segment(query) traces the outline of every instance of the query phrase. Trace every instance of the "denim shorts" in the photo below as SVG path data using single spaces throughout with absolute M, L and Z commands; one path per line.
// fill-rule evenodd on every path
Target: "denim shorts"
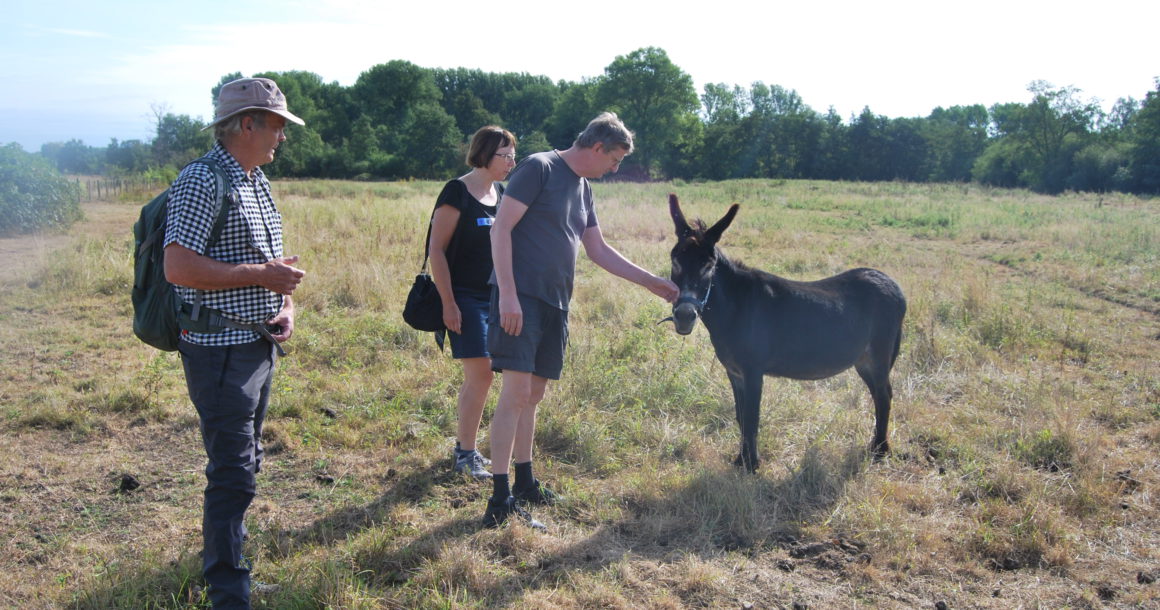
M 491 354 L 493 370 L 499 372 L 506 370 L 529 372 L 544 379 L 558 380 L 561 375 L 568 336 L 568 312 L 552 306 L 538 299 L 520 294 L 519 300 L 523 314 L 523 324 L 520 336 L 513 336 L 504 331 L 499 323 L 498 290 L 493 288 L 491 298 L 491 313 L 489 317 L 488 348 Z
M 447 332 L 448 339 L 450 343 L 453 358 L 458 359 L 488 357 L 487 343 L 488 321 L 490 297 L 489 291 L 468 290 L 456 288 L 453 292 L 456 303 L 461 313 L 461 333 Z

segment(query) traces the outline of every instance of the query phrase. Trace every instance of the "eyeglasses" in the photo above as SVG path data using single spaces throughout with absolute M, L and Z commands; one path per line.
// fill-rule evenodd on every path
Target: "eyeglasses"
M 501 154 L 497 153 L 493 156 L 504 158 L 508 161 L 515 161 L 516 157 L 515 153 Z

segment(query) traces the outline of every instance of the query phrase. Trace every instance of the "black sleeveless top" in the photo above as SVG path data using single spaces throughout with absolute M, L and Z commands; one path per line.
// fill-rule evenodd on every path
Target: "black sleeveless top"
M 436 201 L 436 209 L 442 205 L 449 205 L 460 211 L 458 223 L 447 248 L 447 253 L 453 291 L 463 289 L 481 291 L 491 291 L 488 282 L 493 270 L 490 235 L 497 206 L 485 206 L 472 196 L 463 182 L 454 178 L 446 184 Z M 502 197 L 505 187 L 500 183 L 495 183 L 498 195 Z

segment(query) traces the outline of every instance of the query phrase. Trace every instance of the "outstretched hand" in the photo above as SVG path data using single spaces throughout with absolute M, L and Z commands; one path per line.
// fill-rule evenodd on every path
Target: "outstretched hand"
M 646 288 L 667 302 L 671 303 L 675 301 L 679 295 L 679 289 L 676 284 L 669 279 L 654 275 L 650 281 L 646 284 Z

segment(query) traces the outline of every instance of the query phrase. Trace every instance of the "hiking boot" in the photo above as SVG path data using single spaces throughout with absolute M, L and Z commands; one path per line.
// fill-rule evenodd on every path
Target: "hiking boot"
M 477 450 L 473 450 L 466 452 L 462 452 L 457 450 L 453 470 L 457 473 L 469 474 L 477 480 L 484 480 L 491 479 L 492 475 L 485 467 L 491 462 L 483 457 Z
M 506 521 L 509 516 L 514 515 L 524 522 L 527 526 L 537 530 L 547 530 L 546 526 L 532 517 L 529 512 L 519 506 L 515 497 L 511 496 L 499 502 L 489 498 L 482 524 L 484 528 L 496 528 Z
M 455 448 L 453 452 L 453 456 L 457 457 L 462 451 L 460 447 L 460 442 L 456 440 Z M 479 453 L 479 456 L 485 466 L 490 466 L 493 462 L 491 460 Z M 474 451 L 479 452 L 476 450 L 472 450 Z
M 526 487 L 513 487 L 512 494 L 517 500 L 524 503 L 542 505 L 553 505 L 563 500 L 561 496 L 542 485 L 538 479 L 533 479 L 533 483 Z

